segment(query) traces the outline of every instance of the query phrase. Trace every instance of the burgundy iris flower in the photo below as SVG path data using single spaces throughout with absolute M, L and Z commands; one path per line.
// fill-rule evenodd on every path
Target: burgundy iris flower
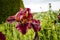
M 6 40 L 6 39 L 5 35 L 1 32 L 0 33 L 0 40 Z
M 19 23 L 16 25 L 17 30 L 18 30 L 23 34 L 27 34 L 25 33 L 29 30 L 27 29 L 33 28 L 35 32 L 39 31 L 40 27 L 40 23 L 39 20 L 37 20 L 33 19 L 33 14 L 31 12 L 30 8 L 26 8 L 24 9 L 20 8 L 20 10 L 13 16 L 8 17 L 7 20 L 9 23 L 13 23 L 11 22 L 16 21 Z

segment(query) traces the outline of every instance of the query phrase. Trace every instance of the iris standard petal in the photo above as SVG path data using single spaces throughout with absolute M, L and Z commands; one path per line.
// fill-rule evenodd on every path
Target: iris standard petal
M 28 21 L 32 19 L 33 19 L 33 14 L 31 12 L 30 8 L 25 8 L 24 13 L 24 14 Z
M 30 12 L 31 14 L 31 9 L 29 8 L 25 8 L 24 10 L 25 14 L 27 10 L 29 14 Z
M 25 22 L 31 20 L 33 17 L 32 13 L 27 12 L 31 10 L 28 8 L 27 8 L 23 10 L 16 13 L 18 14 L 15 15 L 15 19 L 18 21 L 22 21 Z
M 28 19 L 29 21 L 33 19 L 33 14 L 28 14 Z
M 23 15 L 22 11 L 20 11 L 16 13 L 15 17 L 16 21 L 21 21 L 19 20 L 23 17 L 22 13 Z M 20 19 L 20 17 L 21 17 L 21 18 Z

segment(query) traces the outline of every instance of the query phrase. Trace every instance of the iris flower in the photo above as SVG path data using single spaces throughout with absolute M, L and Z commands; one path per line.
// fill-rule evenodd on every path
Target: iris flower
M 6 40 L 6 39 L 5 35 L 1 32 L 0 33 L 0 40 Z
M 19 22 L 16 24 L 16 29 L 20 31 L 22 34 L 27 34 L 25 33 L 29 30 L 27 29 L 33 28 L 34 32 L 38 32 L 40 29 L 40 21 L 38 20 L 33 19 L 33 14 L 31 12 L 30 8 L 26 8 L 24 9 L 20 8 L 20 10 L 13 16 L 8 17 L 7 20 L 9 23 L 13 23 L 11 22 L 15 21 Z

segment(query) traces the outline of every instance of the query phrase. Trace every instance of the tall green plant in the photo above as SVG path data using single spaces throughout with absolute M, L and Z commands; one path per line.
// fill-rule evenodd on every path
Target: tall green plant
M 2 23 L 2 21 L 5 22 L 6 18 L 9 16 L 13 15 L 18 11 L 20 7 L 24 8 L 23 1 L 21 0 L 0 0 L 0 23 Z

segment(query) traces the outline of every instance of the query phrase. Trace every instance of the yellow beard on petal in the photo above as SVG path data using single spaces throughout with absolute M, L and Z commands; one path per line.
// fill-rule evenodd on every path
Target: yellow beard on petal
M 28 17 L 28 10 L 26 13 L 26 17 Z
M 25 19 L 21 22 L 23 23 L 27 22 L 27 19 Z

